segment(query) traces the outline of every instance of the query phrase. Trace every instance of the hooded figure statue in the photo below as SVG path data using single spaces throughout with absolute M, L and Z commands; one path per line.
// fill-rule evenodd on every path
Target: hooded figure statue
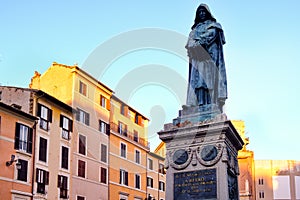
M 206 4 L 201 4 L 197 9 L 194 24 L 191 29 L 186 47 L 190 61 L 189 68 L 189 83 L 187 97 L 187 106 L 201 106 L 211 104 L 216 104 L 221 111 L 227 97 L 227 82 L 225 66 L 223 54 L 223 44 L 225 44 L 225 39 L 221 25 L 217 23 Z

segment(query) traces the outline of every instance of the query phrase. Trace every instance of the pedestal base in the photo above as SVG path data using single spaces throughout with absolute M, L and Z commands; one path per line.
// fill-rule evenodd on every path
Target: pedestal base
M 202 122 L 204 121 L 213 119 L 219 115 L 221 115 L 221 111 L 219 110 L 218 105 L 214 104 L 208 104 L 210 105 L 196 106 L 189 106 L 185 105 L 182 107 L 183 109 L 179 111 L 179 116 L 175 119 L 173 121 L 173 125 L 177 125 L 183 123 L 189 122 L 193 123 Z
M 167 200 L 186 200 L 211 199 L 226 200 L 230 199 L 239 200 L 238 181 L 237 177 L 239 173 L 237 157 L 237 151 L 242 148 L 243 142 L 236 130 L 233 126 L 231 122 L 227 120 L 225 115 L 220 113 L 212 113 L 209 118 L 207 113 L 204 114 L 205 121 L 197 121 L 196 119 L 203 118 L 202 113 L 183 113 L 170 124 L 162 131 L 158 133 L 161 140 L 166 143 L 166 156 L 165 167 L 167 168 L 166 197 Z

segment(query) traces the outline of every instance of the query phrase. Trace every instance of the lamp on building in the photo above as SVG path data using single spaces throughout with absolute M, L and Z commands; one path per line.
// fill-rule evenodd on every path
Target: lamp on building
M 15 155 L 11 155 L 11 160 L 6 162 L 6 166 L 10 166 L 11 165 L 15 162 L 16 162 L 16 165 L 17 169 L 21 169 L 21 163 L 18 162 L 18 159 L 15 159 Z

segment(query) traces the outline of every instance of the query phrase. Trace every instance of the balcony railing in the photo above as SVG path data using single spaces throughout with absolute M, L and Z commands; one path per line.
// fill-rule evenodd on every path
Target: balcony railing
M 110 122 L 110 129 L 116 133 L 117 133 L 133 141 L 134 142 L 135 142 L 147 148 L 150 148 L 150 143 L 143 138 L 139 137 L 138 137 L 131 132 L 127 130 L 121 130 L 119 126 L 116 124 L 112 122 Z
M 40 121 L 40 128 L 47 131 L 49 130 L 48 121 L 45 120 L 41 118 Z
M 62 138 L 65 138 L 63 139 L 69 140 L 70 138 L 69 131 L 68 131 L 64 129 L 62 129 Z

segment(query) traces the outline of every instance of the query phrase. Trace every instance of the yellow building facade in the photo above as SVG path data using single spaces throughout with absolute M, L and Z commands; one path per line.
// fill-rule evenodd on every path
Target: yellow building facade
M 149 149 L 147 128 L 149 120 L 144 116 L 115 96 L 113 95 L 111 99 L 110 131 L 109 162 L 109 199 L 113 200 L 144 200 L 147 194 L 146 176 L 147 172 L 147 156 Z
M 30 88 L 40 89 L 69 105 L 74 109 L 74 122 L 71 152 L 71 182 L 72 188 L 70 198 L 75 200 L 98 199 L 108 199 L 108 164 L 109 132 L 110 100 L 112 93 L 110 89 L 76 66 L 69 66 L 57 63 L 53 63 L 44 74 L 36 72 L 30 83 Z
M 161 200 L 165 200 L 166 180 L 166 175 L 164 165 L 164 158 L 155 153 L 150 152 L 148 155 L 147 160 L 147 188 L 148 198 L 150 197 L 153 199 Z
M 290 160 L 255 160 L 255 174 L 256 196 L 256 200 L 265 199 L 270 199 L 279 200 L 283 199 L 296 200 L 300 199 L 300 161 Z
M 249 139 L 246 135 L 245 128 L 245 122 L 241 120 L 231 120 L 231 121 L 241 137 L 244 143 L 244 144 L 243 148 L 239 151 L 238 152 L 238 158 L 239 170 L 240 174 L 238 178 L 240 200 L 255 200 L 255 178 L 254 157 L 254 152 L 247 149 L 247 145 L 249 144 Z

